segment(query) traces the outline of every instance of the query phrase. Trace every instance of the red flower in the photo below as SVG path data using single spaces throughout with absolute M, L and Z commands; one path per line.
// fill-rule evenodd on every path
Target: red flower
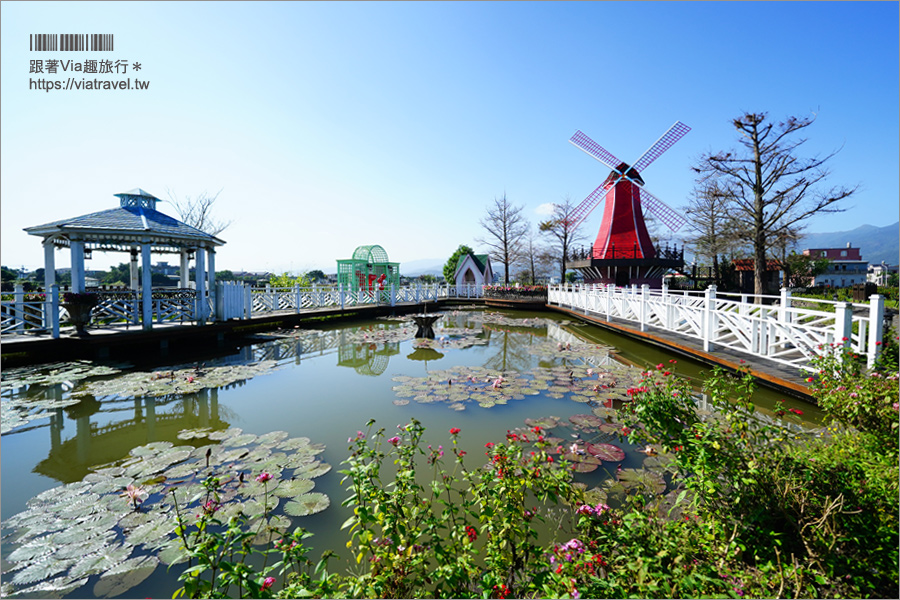
M 477 539 L 477 531 L 474 527 L 467 525 L 465 528 L 466 535 L 467 535 L 470 541 L 474 543 Z
M 490 449 L 490 448 L 494 447 L 495 444 L 493 442 L 489 442 L 485 444 L 485 447 Z
M 456 435 L 460 433 L 461 429 L 459 428 L 454 427 L 449 430 L 449 433 L 453 435 Z

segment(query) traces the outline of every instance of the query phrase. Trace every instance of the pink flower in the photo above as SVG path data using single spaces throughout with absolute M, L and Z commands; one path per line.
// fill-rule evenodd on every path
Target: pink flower
M 261 590 L 267 590 L 272 587 L 276 580 L 274 577 L 267 577 L 263 582 L 260 587 Z
M 121 495 L 128 498 L 132 503 L 134 508 L 137 508 L 138 506 L 143 500 L 142 496 L 146 494 L 142 487 L 128 484 L 125 491 Z
M 272 475 L 266 472 L 262 472 L 261 474 L 256 477 L 256 481 L 260 483 L 264 483 L 272 479 Z
M 387 440 L 388 442 L 396 447 L 400 444 L 400 438 L 397 436 L 393 436 L 395 437 L 390 438 Z

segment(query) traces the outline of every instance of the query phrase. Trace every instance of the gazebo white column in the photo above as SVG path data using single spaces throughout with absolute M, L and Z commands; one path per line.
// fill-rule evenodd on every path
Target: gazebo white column
M 138 253 L 136 248 L 133 248 L 131 252 L 130 267 L 130 279 L 129 286 L 132 291 L 136 291 L 140 289 L 139 282 L 138 257 Z
M 213 307 L 211 316 L 216 315 L 216 294 L 215 271 L 215 251 L 212 247 L 208 249 L 208 282 L 209 296 L 210 300 L 209 304 Z
M 182 248 L 180 252 L 180 267 L 179 288 L 185 289 L 189 287 L 188 283 L 189 281 L 189 266 L 188 249 Z
M 52 240 L 48 238 L 43 241 L 44 251 L 44 288 L 46 305 L 44 313 L 44 327 L 50 330 L 53 325 L 53 302 L 52 298 L 53 290 L 52 286 L 55 284 L 55 247 Z
M 207 315 L 205 257 L 205 248 L 197 248 L 195 256 L 195 282 L 197 305 L 197 310 L 196 319 L 200 324 L 204 324 Z
M 142 265 L 143 270 L 142 275 L 141 295 L 142 301 L 142 330 L 150 330 L 152 327 L 152 290 L 151 267 L 151 243 L 148 241 L 141 243 Z
M 55 263 L 55 247 L 51 239 L 45 239 L 43 243 L 44 249 L 44 271 L 44 289 L 45 293 L 49 294 L 52 285 L 56 282 Z
M 74 293 L 83 293 L 85 290 L 84 257 L 84 242 L 73 240 L 70 242 L 71 260 L 71 288 Z

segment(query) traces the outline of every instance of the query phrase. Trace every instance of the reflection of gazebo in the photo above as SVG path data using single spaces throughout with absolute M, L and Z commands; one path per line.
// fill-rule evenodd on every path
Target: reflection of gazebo
M 358 246 L 350 259 L 342 259 L 337 261 L 337 273 L 338 283 L 351 290 L 367 289 L 371 291 L 383 283 L 384 288 L 388 288 L 392 285 L 399 287 L 399 263 L 389 262 L 387 252 L 379 245 Z
M 131 289 L 141 291 L 143 329 L 150 329 L 152 321 L 151 286 L 151 252 L 181 254 L 180 286 L 187 289 L 190 257 L 195 256 L 196 289 L 198 300 L 197 320 L 202 322 L 208 315 L 207 296 L 211 299 L 215 289 L 215 247 L 223 245 L 224 241 L 155 210 L 158 198 L 141 189 L 136 189 L 115 195 L 120 199 L 120 207 L 27 228 L 26 232 L 43 238 L 45 265 L 45 290 L 49 291 L 55 280 L 54 248 L 69 247 L 71 255 L 72 292 L 85 291 L 85 273 L 84 260 L 92 251 L 115 252 L 129 252 L 131 256 Z M 137 256 L 141 253 L 142 277 L 138 286 L 138 267 Z
M 177 436 L 181 430 L 207 427 L 213 430 L 225 430 L 231 425 L 221 420 L 218 402 L 218 388 L 212 388 L 181 398 L 184 409 L 157 413 L 159 399 L 151 397 L 134 399 L 133 416 L 103 424 L 90 421 L 91 414 L 79 414 L 76 406 L 70 409 L 58 409 L 50 418 L 50 450 L 47 457 L 35 465 L 34 472 L 47 476 L 64 483 L 79 481 L 96 466 L 123 459 L 134 446 L 157 441 L 170 441 L 177 445 L 184 444 Z M 63 442 L 61 434 L 66 422 L 65 412 L 73 412 L 69 419 L 75 422 L 76 429 L 75 436 Z

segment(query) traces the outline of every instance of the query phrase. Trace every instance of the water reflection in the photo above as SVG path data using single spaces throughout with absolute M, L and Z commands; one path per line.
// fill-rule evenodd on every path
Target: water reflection
M 387 368 L 391 357 L 400 353 L 399 342 L 383 342 L 380 349 L 378 343 L 354 344 L 345 344 L 340 346 L 339 353 L 338 366 L 353 368 L 358 374 L 366 376 L 377 376 L 383 374 Z
M 209 428 L 215 430 L 228 429 L 230 423 L 221 419 L 218 397 L 220 389 L 212 388 L 190 395 L 158 398 L 150 397 L 101 402 L 94 398 L 87 398 L 78 404 L 64 409 L 58 409 L 49 417 L 50 449 L 48 456 L 35 465 L 33 472 L 50 477 L 62 483 L 80 481 L 93 467 L 119 460 L 128 455 L 132 448 L 151 442 L 168 441 L 177 444 L 184 443 L 176 436 L 182 429 Z M 71 422 L 74 421 L 74 436 L 63 440 L 67 422 L 71 433 Z M 121 413 L 129 413 L 127 418 L 114 418 Z

